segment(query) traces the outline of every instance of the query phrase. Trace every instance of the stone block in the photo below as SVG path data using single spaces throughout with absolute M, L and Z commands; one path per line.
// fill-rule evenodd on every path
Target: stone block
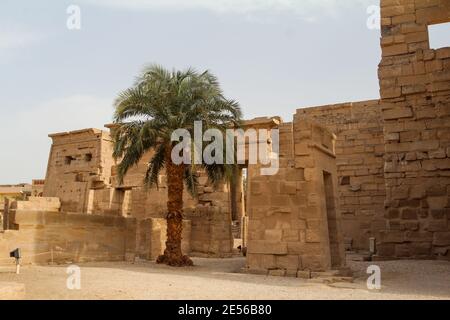
M 282 194 L 295 195 L 297 192 L 297 183 L 295 182 L 282 182 L 281 185 L 280 191 Z
M 411 208 L 403 208 L 401 211 L 401 216 L 403 220 L 415 220 L 418 218 L 417 215 L 417 209 Z
M 396 44 L 394 45 L 393 45 L 386 47 L 383 48 L 383 56 L 393 56 L 397 55 L 404 54 L 408 53 L 408 48 L 407 44 Z
M 298 168 L 314 168 L 316 165 L 316 163 L 313 157 L 309 156 L 300 156 L 295 158 L 295 167 Z
M 314 254 L 312 255 L 302 255 L 302 267 L 309 270 L 316 271 L 325 271 L 328 267 L 325 262 L 324 257 L 321 255 Z
M 395 244 L 393 243 L 379 243 L 381 244 L 377 244 L 377 255 L 381 256 L 382 257 L 394 257 L 395 255 Z
M 404 241 L 413 242 L 431 242 L 433 239 L 433 234 L 432 232 L 422 231 L 416 231 L 412 232 L 405 232 L 404 237 Z
M 309 270 L 300 270 L 298 271 L 297 272 L 297 277 L 303 279 L 311 279 L 311 271 Z
M 397 244 L 395 247 L 395 256 L 398 257 L 410 257 L 411 255 L 411 245 L 407 243 L 403 243 L 405 244 Z
M 287 269 L 286 272 L 285 276 L 288 277 L 293 277 L 293 278 L 297 277 L 297 271 L 299 270 L 295 269 Z
M 411 243 L 410 250 L 411 256 L 419 256 L 419 257 L 423 256 L 427 257 L 431 256 L 431 243 L 413 243 L 412 245 Z
M 320 229 L 307 229 L 306 232 L 306 242 L 309 243 L 320 243 L 323 239 L 323 235 Z
M 404 232 L 396 231 L 383 231 L 381 232 L 380 233 L 380 241 L 383 243 L 403 243 L 405 240 L 405 236 Z
M 419 222 L 417 221 L 409 221 L 403 222 L 403 220 L 400 224 L 400 230 L 404 230 L 415 231 L 419 230 Z
M 437 220 L 429 220 L 426 225 L 425 230 L 432 232 L 439 231 L 447 231 L 448 229 L 448 223 L 446 217 L 445 219 Z
M 269 229 L 264 231 L 264 239 L 268 241 L 281 241 L 283 232 L 282 230 L 273 229 Z
M 284 269 L 272 269 L 274 270 L 269 270 L 269 276 L 273 276 L 282 277 L 286 276 L 286 270 Z
M 248 246 L 248 253 L 270 254 L 279 255 L 284 255 L 288 253 L 287 247 L 287 243 L 283 242 L 273 242 L 269 241 L 253 240 L 254 241 L 249 241 Z
M 296 229 L 291 230 L 287 229 L 284 229 L 283 232 L 282 236 L 282 240 L 288 242 L 292 242 L 299 241 L 299 231 Z
M 290 270 L 294 269 L 296 270 L 300 268 L 301 267 L 300 263 L 300 259 L 298 255 L 278 255 L 280 256 L 276 256 L 276 264 L 279 269 L 286 269 Z
M 301 142 L 303 143 L 299 143 L 295 144 L 295 155 L 300 156 L 302 156 L 309 155 L 311 152 L 308 142 Z
M 446 231 L 448 232 L 435 232 L 433 236 L 433 242 L 432 242 L 434 246 L 450 246 L 450 231 Z
M 248 266 L 252 269 L 266 269 L 264 270 L 272 269 L 276 268 L 275 257 L 274 255 L 253 254 L 248 253 L 250 254 L 247 254 L 247 266 Z
M 442 209 L 446 207 L 448 202 L 448 197 L 446 196 L 442 196 L 438 197 L 428 197 L 427 200 L 428 204 L 430 209 L 435 210 L 437 210 Z

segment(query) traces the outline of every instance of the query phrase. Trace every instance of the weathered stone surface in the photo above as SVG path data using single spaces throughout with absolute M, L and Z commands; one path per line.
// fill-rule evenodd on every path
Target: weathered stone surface
M 248 245 L 248 253 L 270 254 L 281 255 L 287 254 L 288 253 L 287 248 L 287 243 L 279 242 L 261 241 L 263 240 L 255 241 L 250 241 Z
M 258 192 L 250 193 L 248 201 L 259 209 L 252 209 L 249 219 L 249 229 L 247 269 L 252 270 L 268 270 L 269 274 L 296 276 L 298 271 L 307 268 L 311 270 L 322 270 L 330 268 L 334 265 L 339 266 L 344 263 L 344 253 L 336 191 L 337 179 L 336 164 L 332 147 L 334 138 L 327 130 L 320 126 L 307 120 L 298 112 L 291 127 L 282 129 L 296 139 L 295 152 L 289 152 L 290 156 L 288 161 L 280 162 L 279 173 L 265 180 L 255 175 L 251 177 L 257 180 Z M 285 145 L 287 141 L 280 139 L 280 149 L 287 149 Z M 297 179 L 295 175 L 297 171 L 302 173 Z M 297 169 L 288 168 L 294 163 Z M 320 256 L 319 252 L 331 253 Z M 331 218 L 327 221 L 323 218 L 327 216 Z M 255 182 L 250 182 L 252 189 Z M 328 230 L 322 227 L 328 225 Z M 303 260 L 306 256 L 306 266 Z
M 448 246 L 448 245 L 450 241 L 450 232 L 446 231 L 448 232 L 435 232 L 434 234 L 433 241 L 433 245 L 438 246 Z
M 17 248 L 22 248 L 22 263 L 45 263 L 54 262 L 58 263 L 92 261 L 122 261 L 136 253 L 136 222 L 134 218 L 114 217 L 80 214 L 67 214 L 59 212 L 17 211 L 15 215 L 16 230 L 10 230 L 0 233 L 0 256 L 9 257 L 9 252 Z M 1 265 L 11 261 L 0 260 Z
M 384 208 L 383 203 L 385 195 L 385 189 L 383 173 L 384 135 L 383 137 L 382 110 L 378 100 L 367 101 L 301 109 L 297 111 L 329 128 L 337 135 L 336 146 L 336 160 L 339 183 L 337 190 L 339 205 L 342 212 L 352 212 L 351 216 L 346 214 L 342 221 L 342 229 L 345 236 L 352 239 L 353 248 L 367 250 L 370 237 L 375 235 L 370 228 L 361 230 L 360 225 L 367 222 L 367 211 L 382 212 Z M 400 135 L 397 131 L 390 138 L 395 141 L 400 139 Z
M 388 230 L 379 237 L 381 256 L 397 257 L 432 256 L 431 242 L 436 246 L 450 245 L 446 232 L 448 227 L 444 214 L 448 204 L 448 192 L 450 185 L 450 180 L 441 177 L 448 176 L 447 172 L 450 167 L 450 158 L 446 149 L 450 144 L 450 115 L 447 110 L 450 106 L 449 65 L 444 63 L 448 53 L 448 48 L 434 50 L 429 48 L 428 25 L 450 21 L 450 8 L 446 1 L 432 0 L 401 1 L 381 0 L 382 21 L 390 18 L 389 23 L 383 29 L 381 43 L 383 55 L 379 70 L 379 80 L 381 92 L 381 101 L 385 141 L 385 179 L 386 193 L 390 199 L 386 203 Z M 397 211 L 401 213 L 402 222 L 398 221 Z M 394 249 L 388 243 L 397 243 Z M 404 230 L 405 234 L 399 233 L 395 230 Z

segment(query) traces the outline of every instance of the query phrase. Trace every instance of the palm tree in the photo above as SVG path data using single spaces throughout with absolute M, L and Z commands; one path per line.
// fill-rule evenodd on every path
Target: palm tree
M 144 181 L 146 186 L 158 186 L 158 176 L 164 168 L 166 172 L 168 197 L 167 208 L 167 239 L 164 254 L 158 257 L 157 262 L 175 266 L 193 265 L 192 260 L 181 252 L 183 209 L 183 194 L 184 184 L 192 195 L 196 196 L 197 174 L 200 169 L 206 173 L 211 183 L 215 184 L 232 177 L 233 165 L 217 164 L 206 165 L 182 164 L 175 164 L 171 157 L 173 147 L 177 142 L 171 141 L 172 132 L 177 129 L 187 129 L 192 137 L 194 133 L 194 121 L 201 121 L 204 129 L 214 128 L 223 131 L 231 127 L 239 127 L 242 115 L 238 102 L 224 98 L 217 78 L 208 71 L 200 73 L 192 69 L 171 72 L 158 65 L 151 65 L 144 69 L 132 87 L 122 92 L 115 101 L 114 122 L 117 126 L 114 135 L 114 157 L 121 160 L 118 166 L 119 183 L 123 183 L 123 179 L 129 169 L 137 164 L 145 153 L 152 151 L 153 155 L 149 162 Z

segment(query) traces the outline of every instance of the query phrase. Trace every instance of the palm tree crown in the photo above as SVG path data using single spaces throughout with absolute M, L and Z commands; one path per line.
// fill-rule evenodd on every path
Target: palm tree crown
M 146 152 L 153 151 L 153 155 L 149 163 L 144 183 L 149 186 L 157 185 L 158 176 L 162 169 L 166 170 L 168 185 L 168 240 L 164 257 L 158 260 L 173 265 L 183 265 L 190 264 L 186 257 L 182 258 L 180 250 L 175 242 L 182 239 L 172 239 L 169 230 L 171 219 L 177 220 L 172 226 L 177 228 L 177 232 L 181 232 L 183 180 L 189 191 L 194 195 L 196 194 L 197 177 L 196 172 L 199 168 L 195 165 L 175 165 L 170 156 L 175 142 L 171 141 L 172 133 L 178 129 L 186 129 L 193 137 L 195 121 L 201 121 L 204 129 L 218 129 L 223 131 L 231 127 L 239 127 L 242 115 L 237 101 L 225 99 L 217 78 L 208 71 L 200 73 L 192 69 L 171 72 L 157 65 L 151 65 L 145 68 L 132 87 L 122 92 L 115 101 L 114 121 L 117 125 L 114 135 L 114 157 L 121 160 L 118 166 L 118 175 L 121 182 L 129 169 L 137 164 Z M 203 163 L 199 165 L 205 170 L 211 182 L 216 183 L 232 175 L 234 165 L 208 164 Z M 179 252 L 174 254 L 174 250 Z

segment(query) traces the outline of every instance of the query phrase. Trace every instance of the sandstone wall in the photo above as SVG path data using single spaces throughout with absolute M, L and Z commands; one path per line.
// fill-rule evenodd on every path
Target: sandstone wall
M 22 263 L 63 263 L 91 261 L 122 261 L 128 259 L 134 259 L 135 247 L 136 221 L 131 218 L 114 217 L 80 214 L 69 214 L 56 212 L 17 210 L 14 214 L 14 222 L 19 230 L 8 230 L 0 233 L 0 264 L 12 264 L 14 259 L 8 259 L 10 251 L 20 247 L 23 256 Z
M 229 185 L 225 183 L 215 187 L 209 184 L 206 175 L 201 174 L 199 180 L 198 201 L 194 208 L 189 209 L 185 209 L 186 218 L 191 220 L 191 248 L 193 255 L 201 256 L 220 257 L 224 257 L 231 256 L 234 242 L 231 227 L 232 224 Z
M 61 208 L 61 203 L 59 198 L 53 197 L 29 197 L 27 201 L 14 201 L 10 203 L 11 208 L 12 210 L 27 211 L 38 211 L 55 212 L 59 212 Z
M 220 207 L 216 207 L 205 205 L 200 205 L 186 217 L 191 221 L 191 237 L 190 241 L 191 249 L 191 255 L 205 257 L 227 257 L 231 256 L 233 247 L 233 239 L 231 231 L 231 216 L 228 209 L 221 209 Z
M 382 28 L 382 60 L 379 67 L 379 75 L 385 143 L 386 215 L 389 220 L 387 228 L 378 241 L 378 253 L 382 257 L 450 258 L 450 121 L 450 47 L 431 50 L 429 44 L 428 25 L 450 21 L 450 0 L 381 0 Z
M 365 101 L 298 109 L 297 113 L 305 116 L 323 125 L 337 136 L 336 143 L 336 160 L 338 176 L 338 186 L 339 204 L 342 214 L 342 232 L 348 242 L 352 240 L 353 249 L 369 250 L 369 237 L 377 237 L 379 231 L 386 229 L 386 222 L 384 216 L 385 184 L 384 179 L 384 144 L 383 127 L 380 104 L 378 100 Z
M 111 140 L 109 133 L 96 129 L 88 129 L 76 131 L 49 135 L 53 141 L 49 158 L 45 183 L 43 197 L 56 197 L 61 198 L 62 210 L 68 212 L 87 212 L 89 193 L 91 189 L 95 189 L 102 188 L 109 183 L 113 161 L 112 157 Z
M 150 218 L 148 219 L 139 221 L 138 224 L 139 242 L 137 248 L 137 255 L 141 258 L 149 260 L 156 260 L 158 256 L 164 253 L 166 239 L 167 223 L 165 219 L 155 218 Z M 191 250 L 191 246 L 190 242 L 191 236 L 191 221 L 187 220 L 183 220 L 182 243 L 182 250 L 183 254 L 189 254 Z
M 147 165 L 153 154 L 149 151 L 141 160 L 138 165 L 130 169 L 124 179 L 123 183 L 119 184 L 117 173 L 117 165 L 113 165 L 112 172 L 111 186 L 116 189 L 120 189 L 129 194 L 129 211 L 132 215 L 141 220 L 149 218 L 157 218 L 165 216 L 167 197 L 167 193 L 165 173 L 163 171 L 159 178 L 159 189 L 155 188 L 144 188 L 143 183 L 147 169 Z
M 47 263 L 52 261 L 56 263 L 92 261 L 121 261 L 126 259 L 133 260 L 135 256 L 149 260 L 155 260 L 165 250 L 166 232 L 166 219 L 152 218 L 141 220 L 117 216 L 78 214 L 68 214 L 57 212 L 60 205 L 58 198 L 44 198 L 40 197 L 25 201 L 14 202 L 11 207 L 11 217 L 13 229 L 0 234 L 0 262 L 11 263 L 13 259 L 8 259 L 6 253 L 18 247 L 22 249 L 25 263 Z M 185 220 L 183 224 L 182 249 L 185 254 L 190 254 L 191 232 L 191 221 Z M 220 234 L 210 234 L 209 238 L 203 239 L 203 243 L 209 243 L 210 239 L 218 239 Z M 216 253 L 213 248 L 212 254 Z
M 342 266 L 344 262 L 343 241 L 340 228 L 340 216 L 336 199 L 337 179 L 333 136 L 325 129 L 312 123 L 297 115 L 293 123 L 280 124 L 280 169 L 276 175 L 262 177 L 259 166 L 249 166 L 248 195 L 248 205 L 247 266 L 250 272 L 278 275 L 296 276 L 298 271 L 307 270 L 321 271 Z

